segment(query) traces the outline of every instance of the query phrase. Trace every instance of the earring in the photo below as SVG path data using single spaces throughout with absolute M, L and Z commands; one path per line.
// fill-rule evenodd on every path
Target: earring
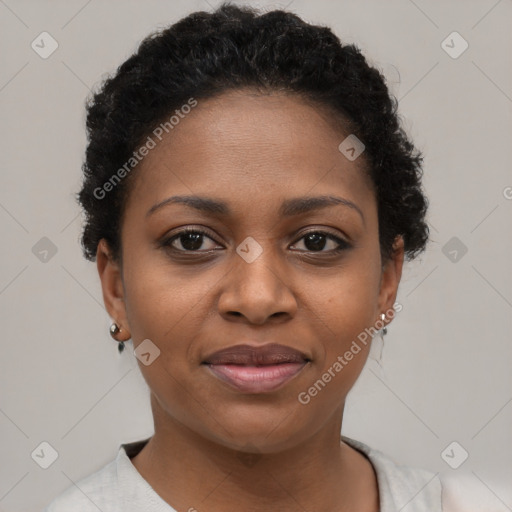
M 124 341 L 120 341 L 116 339 L 116 336 L 120 333 L 121 333 L 122 330 L 115 322 L 111 324 L 110 331 L 111 336 L 114 340 L 118 341 L 118 350 L 121 354 L 125 347 L 124 345 Z
M 378 355 L 378 359 L 376 358 L 375 360 L 378 365 L 382 370 L 382 359 L 384 344 L 384 337 L 387 333 L 387 329 L 385 326 L 386 315 L 383 313 L 380 314 L 380 319 L 383 326 L 382 327 L 379 331 L 379 335 L 380 339 L 378 345 L 379 343 L 380 347 L 378 350 L 379 354 Z
M 382 312 L 380 316 L 383 324 L 384 325 L 382 329 L 382 335 L 386 335 L 387 333 L 387 327 L 385 325 L 386 315 L 383 313 Z

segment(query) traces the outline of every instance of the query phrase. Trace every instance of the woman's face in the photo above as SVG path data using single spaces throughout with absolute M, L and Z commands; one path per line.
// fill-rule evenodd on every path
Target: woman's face
M 112 317 L 131 333 L 134 349 L 147 339 L 161 352 L 148 366 L 139 360 L 139 367 L 154 397 L 154 414 L 180 424 L 203 437 L 237 450 L 251 445 L 261 452 L 275 452 L 299 444 L 334 422 L 340 422 L 346 396 L 364 367 L 370 345 L 357 342 L 360 350 L 349 359 L 344 356 L 365 329 L 374 326 L 382 314 L 393 306 L 400 277 L 403 250 L 383 266 L 380 256 L 376 199 L 363 169 L 363 159 L 349 160 L 337 149 L 346 136 L 327 122 L 325 116 L 296 97 L 277 94 L 266 96 L 236 90 L 201 102 L 161 139 L 138 166 L 122 224 L 122 269 L 108 257 L 104 242 L 98 248 L 98 264 L 106 305 Z M 211 202 L 193 205 L 168 199 L 178 196 L 194 196 Z M 334 203 L 304 202 L 305 198 L 327 197 L 338 198 Z M 213 353 L 238 345 L 250 346 L 219 355 Z M 284 345 L 258 352 L 268 344 Z M 186 228 L 194 232 L 176 236 Z

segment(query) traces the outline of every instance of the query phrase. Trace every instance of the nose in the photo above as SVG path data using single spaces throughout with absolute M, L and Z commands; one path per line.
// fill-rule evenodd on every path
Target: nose
M 284 321 L 294 317 L 297 310 L 297 302 L 288 282 L 290 277 L 282 263 L 278 262 L 276 257 L 270 249 L 266 249 L 259 255 L 257 259 L 249 263 L 237 254 L 234 255 L 234 260 L 232 269 L 225 277 L 218 303 L 219 313 L 226 319 L 230 321 L 243 321 L 259 325 L 263 324 L 273 319 Z

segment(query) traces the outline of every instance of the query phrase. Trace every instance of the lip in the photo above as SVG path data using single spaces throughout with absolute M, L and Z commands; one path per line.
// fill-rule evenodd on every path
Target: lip
M 307 355 L 293 348 L 277 344 L 269 344 L 257 346 L 244 344 L 232 346 L 214 353 L 207 357 L 202 364 L 206 366 L 214 376 L 241 392 L 250 393 L 266 393 L 274 391 L 282 387 L 300 372 L 310 361 Z

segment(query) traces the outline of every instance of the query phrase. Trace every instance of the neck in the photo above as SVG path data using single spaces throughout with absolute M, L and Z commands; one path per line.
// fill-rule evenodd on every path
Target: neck
M 376 478 L 371 465 L 364 456 L 340 440 L 343 406 L 314 436 L 287 450 L 276 453 L 260 453 L 254 448 L 250 454 L 248 446 L 244 451 L 235 450 L 198 434 L 166 414 L 152 396 L 151 400 L 155 425 L 155 434 L 140 453 L 132 459 L 132 463 L 158 494 L 175 509 L 201 512 L 234 511 L 261 512 L 271 510 L 286 512 L 301 510 L 321 510 L 327 512 L 341 512 L 347 510 L 378 511 L 378 494 L 376 490 Z

